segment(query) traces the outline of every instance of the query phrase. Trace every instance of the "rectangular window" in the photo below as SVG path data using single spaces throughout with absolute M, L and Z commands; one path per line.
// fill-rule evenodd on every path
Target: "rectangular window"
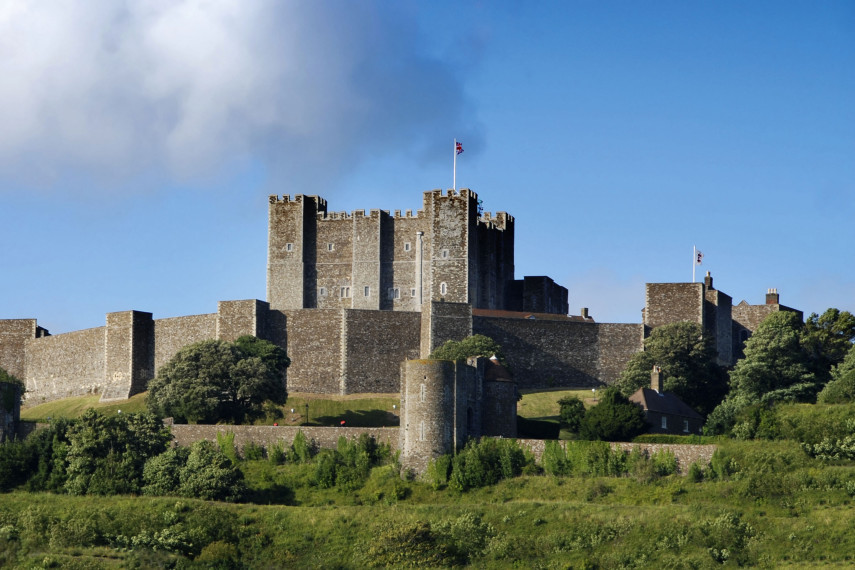
M 327 251 L 334 251 L 334 243 L 328 243 L 327 246 Z
M 344 286 L 340 288 L 340 297 L 343 298 L 349 298 L 350 296 L 350 287 Z
M 661 419 L 661 428 L 663 429 L 667 429 L 667 417 L 663 416 Z
M 404 245 L 404 251 L 410 251 L 411 247 L 411 246 L 410 242 L 405 242 Z
M 293 251 L 293 243 L 286 243 L 286 251 L 290 252 Z
M 389 295 L 389 299 L 399 299 L 400 297 L 400 289 L 398 288 L 390 288 L 388 291 Z
M 320 287 L 319 290 L 319 295 L 320 297 L 324 297 L 327 295 L 327 291 L 325 287 Z
M 441 252 L 441 256 L 443 259 L 447 259 L 449 256 L 449 252 L 447 249 L 443 249 Z
M 364 289 L 364 295 L 365 297 L 369 297 L 370 295 L 370 288 L 369 286 L 365 286 Z
M 414 297 L 416 296 L 416 290 L 415 288 L 411 288 L 410 293 L 411 291 L 411 296 Z
M 683 431 L 686 433 L 689 433 L 689 422 L 688 420 L 684 420 L 684 427 Z
M 440 285 L 440 294 L 442 295 L 446 295 L 447 293 L 447 284 L 444 282 L 443 281 Z

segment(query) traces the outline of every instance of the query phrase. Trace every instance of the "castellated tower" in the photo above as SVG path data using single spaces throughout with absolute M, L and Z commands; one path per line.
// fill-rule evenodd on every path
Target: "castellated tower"
M 477 308 L 503 309 L 514 275 L 513 218 L 503 211 L 493 215 L 481 212 L 477 194 L 464 188 L 460 192 L 435 190 L 423 193 L 423 210 L 390 213 L 384 210 L 328 212 L 326 201 L 317 196 L 270 197 L 267 296 L 272 309 L 300 309 L 304 308 L 421 311 L 427 301 L 468 303 Z

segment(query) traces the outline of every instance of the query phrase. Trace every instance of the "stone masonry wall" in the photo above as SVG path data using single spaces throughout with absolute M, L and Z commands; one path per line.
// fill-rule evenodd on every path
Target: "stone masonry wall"
M 279 441 L 286 447 L 291 445 L 298 431 L 302 431 L 307 438 L 320 448 L 335 448 L 340 437 L 354 439 L 365 433 L 374 437 L 378 443 L 387 443 L 394 449 L 399 449 L 399 427 L 383 428 L 357 428 L 274 426 L 230 425 L 201 425 L 176 424 L 170 425 L 175 443 L 180 446 L 188 446 L 196 441 L 205 440 L 217 442 L 217 434 L 235 433 L 234 443 L 240 452 L 250 442 L 267 447 Z
M 26 347 L 26 385 L 29 403 L 33 404 L 72 396 L 99 393 L 104 386 L 105 372 L 105 342 L 106 326 L 28 340 Z
M 288 391 L 334 394 L 341 394 L 342 358 L 342 334 L 343 310 L 306 309 L 283 311 L 287 320 L 287 353 L 291 359 L 291 364 L 287 371 Z
M 6 319 L 0 321 L 0 368 L 23 381 L 25 373 L 25 348 L 27 340 L 36 338 L 37 323 L 36 319 Z
M 717 446 L 713 445 L 669 444 L 656 444 L 621 442 L 610 443 L 611 449 L 620 449 L 626 452 L 631 452 L 633 448 L 638 448 L 649 455 L 662 451 L 668 451 L 674 454 L 677 461 L 678 471 L 683 474 L 687 473 L 692 462 L 704 466 L 708 465 Z M 546 444 L 546 440 L 519 439 L 519 443 L 534 455 L 536 460 L 540 461 Z M 567 441 L 559 441 L 558 443 L 566 448 Z
M 344 315 L 344 380 L 343 393 L 365 393 L 369 392 L 390 393 L 400 391 L 400 363 L 405 360 L 418 357 L 419 351 L 421 314 L 416 312 L 345 310 Z
M 631 357 L 636 353 L 641 351 L 643 347 L 644 326 L 640 324 L 597 323 L 598 335 L 598 376 L 605 384 L 610 385 L 616 383 Z
M 217 331 L 217 313 L 191 316 L 160 319 L 154 321 L 155 341 L 155 373 L 182 348 L 190 344 L 204 340 L 215 339 Z
M 471 305 L 463 303 L 450 303 L 432 301 L 426 304 L 422 312 L 420 344 L 420 354 L 422 358 L 427 358 L 434 349 L 440 346 L 448 340 L 461 340 L 473 334 Z
M 652 328 L 672 323 L 686 321 L 704 325 L 704 283 L 647 283 L 646 288 L 646 295 L 645 326 Z

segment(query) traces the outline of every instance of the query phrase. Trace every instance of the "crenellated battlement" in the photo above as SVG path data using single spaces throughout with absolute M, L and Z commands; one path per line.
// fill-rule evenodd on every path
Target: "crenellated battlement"
M 317 206 L 318 211 L 326 212 L 327 206 L 327 200 L 317 195 L 309 195 L 297 194 L 292 197 L 286 194 L 281 196 L 277 195 L 269 195 L 269 204 L 275 204 L 279 203 L 286 204 L 302 204 L 306 201 L 313 201 Z
M 483 224 L 490 228 L 501 230 L 508 229 L 509 225 L 514 223 L 514 217 L 504 212 L 497 212 L 494 218 L 491 212 L 482 212 L 478 220 L 479 224 Z

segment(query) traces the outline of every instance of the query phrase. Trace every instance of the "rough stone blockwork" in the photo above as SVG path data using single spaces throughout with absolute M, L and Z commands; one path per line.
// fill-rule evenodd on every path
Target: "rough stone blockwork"
M 305 436 L 321 448 L 335 448 L 340 437 L 355 439 L 364 433 L 374 437 L 377 442 L 389 444 L 393 449 L 399 449 L 399 428 L 337 428 L 315 427 L 272 426 L 227 425 L 198 425 L 176 424 L 171 426 L 174 442 L 181 446 L 188 446 L 196 441 L 205 440 L 217 442 L 217 434 L 235 433 L 234 443 L 240 452 L 249 442 L 267 447 L 279 441 L 285 446 L 290 446 L 298 431 L 302 431 Z
M 105 357 L 105 341 L 106 327 L 94 328 L 51 336 L 27 341 L 26 354 L 26 386 L 28 394 L 28 403 L 37 403 L 72 396 L 100 393 L 104 385 Z

